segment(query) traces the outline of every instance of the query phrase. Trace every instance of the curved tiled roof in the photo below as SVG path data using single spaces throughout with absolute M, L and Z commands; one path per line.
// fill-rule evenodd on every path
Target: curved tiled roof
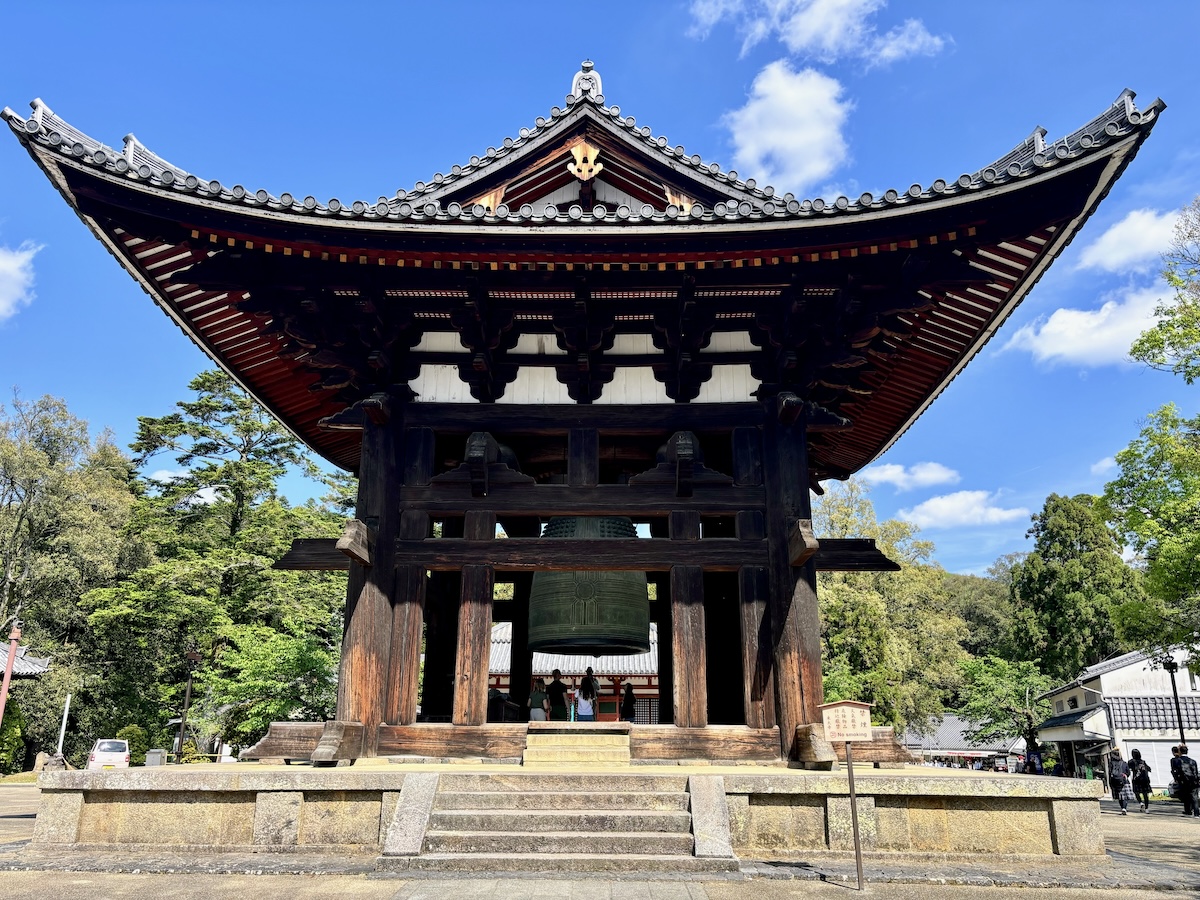
M 137 182 L 230 205 L 307 217 L 386 222 L 460 222 L 497 224 L 638 223 L 666 224 L 823 219 L 926 203 L 1003 184 L 1089 155 L 1151 122 L 1166 105 L 1158 98 L 1141 111 L 1134 106 L 1134 92 L 1126 89 L 1107 110 L 1071 134 L 1048 144 L 1040 127 L 1007 154 L 972 173 L 884 192 L 880 197 L 865 192 L 856 198 L 841 196 L 830 202 L 817 198 L 799 200 L 790 193 L 784 195 L 693 154 L 605 102 L 603 94 L 567 95 L 564 108 L 556 106 L 532 124 L 468 160 L 392 196 L 346 202 L 284 192 L 279 195 L 202 178 L 170 163 L 150 151 L 130 133 L 119 151 L 82 133 L 54 113 L 38 98 L 31 103 L 33 113 L 25 119 L 7 107 L 0 114 L 11 128 L 55 152 Z M 611 209 L 601 203 L 588 210 L 577 204 L 564 208 L 550 204 L 538 210 L 528 203 L 514 209 L 502 203 L 492 213 L 482 204 L 441 203 L 439 198 L 451 189 L 562 133 L 585 118 L 643 148 L 671 167 L 730 196 L 708 208 L 698 203 L 686 211 L 673 203 L 661 211 L 646 203 L 639 208 L 624 204 Z
M 28 647 L 18 646 L 13 662 L 12 677 L 34 677 L 42 675 L 49 671 L 51 663 L 50 658 L 38 658 L 27 655 Z M 6 643 L 0 646 L 0 673 L 4 670 L 8 663 L 9 647 Z

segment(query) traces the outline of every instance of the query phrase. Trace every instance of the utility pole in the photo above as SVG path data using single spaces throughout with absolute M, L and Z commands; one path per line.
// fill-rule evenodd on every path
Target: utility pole
M 1160 661 L 1164 670 L 1168 672 L 1170 677 L 1176 713 L 1177 725 L 1179 730 L 1180 740 L 1180 744 L 1186 744 L 1186 739 L 1184 733 L 1183 720 L 1176 681 L 1176 674 L 1179 667 L 1173 656 L 1165 656 Z

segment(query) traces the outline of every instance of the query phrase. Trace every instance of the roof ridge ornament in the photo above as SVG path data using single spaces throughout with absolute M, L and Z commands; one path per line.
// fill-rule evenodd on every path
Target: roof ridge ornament
M 589 99 L 596 103 L 603 94 L 601 76 L 594 70 L 594 63 L 589 59 L 585 59 L 581 64 L 581 69 L 573 78 L 570 94 L 578 99 Z

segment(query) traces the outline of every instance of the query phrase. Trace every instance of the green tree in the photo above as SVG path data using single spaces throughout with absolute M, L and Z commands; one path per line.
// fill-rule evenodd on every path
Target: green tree
M 1123 561 L 1119 542 L 1104 521 L 1095 497 L 1084 495 L 1069 497 L 1050 494 L 1042 511 L 1032 516 L 1033 526 L 1027 534 L 1035 540 L 1035 548 L 1014 571 L 1012 587 L 1013 617 L 1012 640 L 1017 659 L 1038 661 L 1042 672 L 1056 681 L 1068 681 L 1085 668 L 1126 649 L 1117 633 L 1113 614 L 1121 603 L 1144 598 L 1140 575 Z
M 49 396 L 28 402 L 18 395 L 0 413 L 0 625 L 19 615 L 23 625 L 23 642 L 54 661 L 49 675 L 13 683 L 11 700 L 23 711 L 25 759 L 30 762 L 38 751 L 55 748 L 66 693 L 76 698 L 64 750 L 77 761 L 86 750 L 87 735 L 81 733 L 96 708 L 86 702 L 86 686 L 95 682 L 100 664 L 86 653 L 91 633 L 79 600 L 87 591 L 113 583 L 144 560 L 146 549 L 140 535 L 126 528 L 136 501 L 132 465 L 105 433 L 93 441 L 84 422 L 71 415 L 63 402 Z
M 931 563 L 933 544 L 918 539 L 916 525 L 894 520 L 878 523 L 864 483 L 856 478 L 841 484 L 831 484 L 814 508 L 814 529 L 823 537 L 873 537 L 882 552 L 902 566 L 899 572 L 860 572 L 820 573 L 819 580 L 826 699 L 855 699 L 874 703 L 873 720 L 901 728 L 925 729 L 942 714 L 959 687 L 959 663 L 965 656 L 960 643 L 968 635 L 964 621 L 950 609 L 943 569 Z
M 1132 547 L 1145 566 L 1145 584 L 1149 597 L 1129 597 L 1117 610 L 1118 625 L 1124 638 L 1134 646 L 1151 651 L 1178 645 L 1190 646 L 1194 656 L 1200 657 L 1200 417 L 1187 419 L 1170 403 L 1153 413 L 1137 439 L 1116 456 L 1120 474 L 1104 488 L 1103 510 L 1125 542 Z
M 1170 247 L 1163 257 L 1163 276 L 1174 292 L 1174 297 L 1155 308 L 1156 323 L 1134 341 L 1130 353 L 1133 358 L 1159 370 L 1170 371 L 1183 377 L 1188 384 L 1193 384 L 1200 375 L 1200 196 L 1181 211 Z
M 1038 726 L 1051 715 L 1050 701 L 1038 699 L 1054 685 L 1053 679 L 1040 672 L 1037 663 L 1028 661 L 1013 662 L 991 656 L 964 660 L 961 664 L 963 680 L 963 702 L 958 714 L 972 725 L 965 733 L 969 739 L 982 743 L 1017 736 L 1024 737 L 1027 749 L 1038 747 Z
M 88 594 L 84 601 L 99 653 L 121 661 L 121 673 L 105 686 L 109 722 L 114 726 L 131 722 L 146 728 L 155 744 L 174 739 L 166 722 L 180 713 L 188 671 L 185 655 L 190 648 L 201 654 L 188 724 L 202 741 L 221 735 L 245 744 L 266 729 L 262 709 L 279 718 L 327 711 L 328 687 L 335 675 L 345 588 L 344 573 L 279 572 L 271 567 L 297 537 L 332 537 L 339 534 L 344 520 L 336 511 L 315 503 L 294 508 L 278 495 L 278 480 L 291 466 L 311 475 L 317 471 L 296 440 L 224 374 L 206 371 L 191 382 L 194 399 L 177 403 L 177 412 L 160 418 L 142 417 L 133 449 L 144 469 L 167 453 L 179 470 L 146 485 L 131 525 L 153 546 L 154 560 L 117 584 Z M 333 479 L 338 497 L 348 493 L 345 479 Z M 272 673 L 260 651 L 267 652 L 277 667 Z
M 973 656 L 997 655 L 1007 659 L 1011 657 L 1012 610 L 1010 598 L 1013 568 L 1023 561 L 1025 554 L 1012 553 L 998 559 L 989 569 L 986 577 L 951 573 L 945 574 L 945 588 L 948 600 L 948 609 L 963 620 L 967 627 L 967 634 L 962 643 L 963 649 Z

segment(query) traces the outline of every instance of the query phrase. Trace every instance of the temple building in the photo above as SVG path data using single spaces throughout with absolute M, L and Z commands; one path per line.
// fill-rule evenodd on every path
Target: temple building
M 810 494 L 825 479 L 845 479 L 889 449 L 983 347 L 1085 223 L 1147 138 L 1164 104 L 1138 109 L 1129 90 L 1080 129 L 1051 142 L 1040 127 L 993 163 L 931 183 L 830 201 L 783 194 L 688 152 L 606 100 L 598 72 L 585 61 L 564 103 L 489 148 L 394 195 L 350 202 L 222 184 L 168 163 L 130 135 L 119 149 L 82 135 L 38 100 L 27 118 L 5 108 L 2 118 L 81 220 L 184 333 L 318 455 L 359 476 L 357 514 L 340 540 L 298 542 L 280 566 L 350 571 L 336 722 L 287 725 L 318 762 L 381 755 L 520 757 L 528 725 L 486 722 L 493 623 L 510 622 L 512 701 L 524 706 L 534 649 L 646 652 L 650 621 L 658 627 L 658 724 L 632 729 L 634 759 L 797 759 L 823 702 L 816 572 L 894 568 L 867 539 L 830 540 L 811 532 Z M 635 573 L 618 592 L 630 612 L 612 616 L 605 573 Z M 546 573 L 566 573 L 567 597 L 534 583 Z M 497 582 L 512 582 L 511 599 L 495 600 Z

